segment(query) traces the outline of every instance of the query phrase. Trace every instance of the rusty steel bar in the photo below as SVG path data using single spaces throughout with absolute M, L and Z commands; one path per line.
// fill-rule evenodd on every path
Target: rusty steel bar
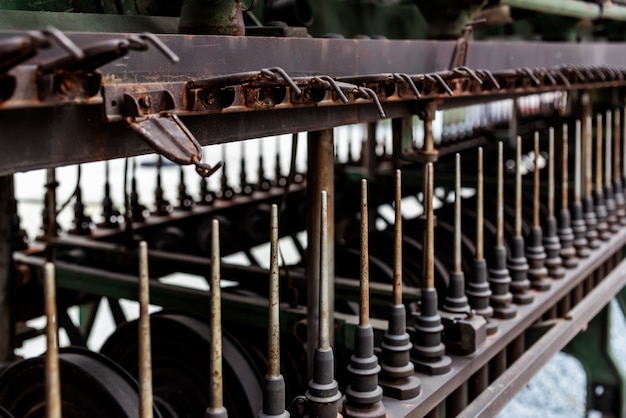
M 320 274 L 319 283 L 319 311 L 318 348 L 325 350 L 330 349 L 331 345 L 329 335 L 330 331 L 329 321 L 330 317 L 329 310 L 329 267 L 327 262 L 329 255 L 328 219 L 327 198 L 327 191 L 321 191 L 320 210 L 321 214 L 320 225 L 320 247 L 319 254 L 320 266 L 319 270 Z
M 150 321 L 149 308 L 149 294 L 148 249 L 146 241 L 140 241 L 139 246 L 139 317 L 138 323 L 139 331 L 139 377 L 140 399 L 140 412 L 139 416 L 142 418 L 153 418 L 153 413 L 152 367 L 151 344 Z
M 540 180 L 539 157 L 540 150 L 539 147 L 539 133 L 536 131 L 534 135 L 534 169 L 533 174 L 534 178 L 533 187 L 533 227 L 540 227 Z M 498 164 L 502 164 L 501 160 Z
M 223 383 L 222 360 L 222 339 L 221 316 L 221 296 L 220 249 L 219 222 L 216 218 L 212 220 L 211 243 L 211 267 L 210 290 L 210 330 L 211 336 L 210 373 L 209 377 L 210 385 L 210 401 L 209 406 L 206 411 L 205 418 L 227 418 L 227 412 L 223 403 Z
M 549 140 L 548 173 L 548 215 L 550 218 L 554 217 L 555 212 L 554 207 L 555 191 L 554 193 L 555 184 L 554 161 L 554 128 L 550 126 L 549 131 Z
M 599 112 L 596 116 L 596 148 L 595 152 L 596 160 L 595 169 L 596 167 L 595 178 L 595 188 L 598 193 L 603 190 L 603 129 L 602 116 Z
M 369 325 L 369 263 L 368 259 L 369 255 L 368 231 L 368 212 L 367 179 L 361 179 L 361 209 L 360 240 L 360 297 L 359 320 L 359 325 L 364 327 Z
M 588 116 L 586 119 L 585 128 L 584 126 L 583 145 L 585 158 L 584 165 L 584 180 L 585 178 L 584 187 L 584 194 L 586 197 L 590 197 L 592 193 L 592 157 L 593 153 L 592 148 L 592 117 Z
M 476 194 L 477 198 L 476 207 L 476 241 L 475 260 L 484 260 L 484 202 L 483 204 L 484 196 L 484 192 L 483 175 L 484 177 L 483 169 L 483 148 L 479 146 L 478 151 L 477 189 Z
M 460 155 L 458 152 L 455 156 L 455 201 L 454 224 L 454 268 L 453 273 L 458 274 L 462 273 L 462 246 L 461 239 L 462 241 L 461 220 L 461 164 Z
M 427 289 L 435 289 L 434 270 L 434 229 L 433 198 L 433 162 L 426 162 L 424 169 L 424 211 L 426 218 L 426 225 L 424 233 L 423 250 L 423 280 L 424 284 Z
M 279 276 L 278 253 L 278 208 L 275 203 L 271 207 L 270 245 L 270 281 L 269 304 L 268 333 L 268 375 L 273 376 L 280 376 L 280 350 L 279 305 Z
M 613 143 L 612 134 L 612 112 L 608 109 L 605 114 L 606 134 L 604 156 L 604 184 L 606 188 L 612 186 L 611 178 L 612 158 L 612 141 Z
M 568 174 L 569 176 L 568 161 L 568 128 L 567 124 L 563 124 L 562 130 L 561 153 L 562 160 L 561 161 L 562 166 L 561 175 L 561 210 L 564 211 L 566 210 L 569 211 L 569 181 Z
M 582 191 L 582 160 L 581 153 L 582 155 L 581 146 L 581 122 L 578 118 L 575 125 L 575 159 L 574 182 L 574 203 L 581 203 L 583 189 Z
M 614 153 L 613 172 L 614 179 L 620 179 L 621 173 L 621 167 L 626 161 L 619 159 L 622 157 L 621 152 L 621 112 L 619 108 L 614 110 L 614 125 L 613 129 L 614 131 L 613 135 L 614 141 Z
M 61 389 L 59 359 L 58 328 L 58 324 L 56 300 L 55 265 L 52 262 L 47 262 L 44 267 L 44 294 L 46 318 L 46 342 L 47 348 L 45 359 L 46 418 L 62 418 L 61 403 Z
M 504 243 L 504 194 L 504 179 L 503 146 L 501 140 L 498 144 L 498 157 L 497 180 L 497 206 L 496 213 L 497 211 L 496 229 L 496 247 L 502 247 Z
M 262 410 L 258 415 L 259 418 L 289 418 L 289 413 L 285 411 L 285 382 L 280 370 L 280 326 L 279 315 L 280 309 L 279 286 L 279 268 L 278 259 L 279 255 L 278 240 L 279 236 L 278 223 L 278 206 L 272 203 L 270 218 L 270 263 L 268 313 L 268 370 L 263 383 L 263 405 Z
M 393 292 L 393 305 L 402 305 L 402 223 L 401 202 L 402 196 L 401 187 L 402 181 L 401 174 L 401 170 L 396 170 L 395 195 L 395 212 L 394 235 L 394 269 Z
M 522 171 L 521 173 L 522 139 L 518 135 L 516 143 L 516 161 L 515 184 L 515 236 L 520 237 L 522 236 Z

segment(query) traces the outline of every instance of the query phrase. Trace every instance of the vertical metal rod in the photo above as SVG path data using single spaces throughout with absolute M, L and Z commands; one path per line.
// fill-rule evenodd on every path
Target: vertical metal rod
M 369 254 L 368 233 L 367 179 L 361 179 L 361 214 L 360 237 L 360 299 L 359 322 L 359 326 L 368 326 L 369 322 L 369 262 L 368 258 Z
M 462 247 L 461 240 L 461 165 L 460 154 L 458 152 L 455 157 L 455 203 L 454 226 L 454 273 L 458 274 L 462 272 L 462 258 L 461 249 Z
M 425 166 L 424 189 L 424 207 L 426 218 L 426 228 L 424 232 L 423 254 L 423 280 L 427 289 L 435 289 L 434 274 L 434 218 L 432 201 L 433 201 L 433 162 L 427 162 Z
M 603 135 L 602 116 L 599 112 L 597 115 L 596 128 L 596 158 L 595 189 L 599 192 L 603 190 L 603 178 L 602 163 L 603 165 L 602 156 L 603 152 L 602 148 L 603 140 Z
M 563 124 L 561 157 L 562 157 L 561 184 L 561 210 L 568 210 L 568 198 L 569 200 L 568 191 L 569 186 L 568 183 L 568 141 L 568 128 L 567 124 Z
M 540 226 L 540 205 L 539 201 L 540 197 L 540 186 L 539 153 L 539 133 L 535 131 L 534 140 L 534 171 L 533 200 L 533 226 L 538 227 Z M 499 165 L 503 162 L 499 161 Z
M 45 357 L 46 410 L 46 418 L 61 418 L 61 389 L 60 378 L 58 334 L 58 324 L 56 300 L 55 265 L 50 262 L 46 262 L 44 269 L 44 290 L 46 321 L 46 335 L 47 349 Z
M 504 243 L 503 242 L 504 218 L 504 179 L 503 164 L 503 145 L 501 140 L 498 144 L 498 156 L 497 189 L 497 220 L 496 243 L 496 247 L 502 247 Z
M 318 348 L 323 349 L 330 349 L 329 328 L 329 303 L 328 298 L 329 276 L 328 265 L 326 261 L 328 257 L 328 220 L 327 197 L 327 192 L 322 190 L 320 204 L 321 209 L 320 226 L 320 265 L 319 296 L 319 313 Z
M 210 293 L 210 316 L 211 344 L 212 348 L 210 366 L 210 384 L 211 390 L 210 405 L 209 410 L 220 411 L 224 410 L 223 399 L 222 372 L 222 343 L 221 320 L 221 283 L 220 262 L 219 221 L 215 219 L 212 222 L 211 249 L 211 270 Z
M 574 203 L 581 203 L 582 191 L 582 173 L 581 142 L 581 121 L 576 119 L 575 130 L 575 159 L 574 182 L 575 183 L 574 190 Z
M 395 214 L 394 237 L 394 269 L 393 292 L 393 305 L 402 305 L 402 224 L 401 201 L 402 197 L 401 190 L 402 179 L 401 178 L 401 170 L 396 170 L 395 195 Z
M 554 128 L 550 126 L 549 131 L 549 145 L 548 168 L 548 215 L 551 219 L 555 214 L 554 205 L 554 199 L 555 195 L 554 190 L 555 186 L 554 161 Z
M 319 252 L 321 235 L 320 224 L 320 199 L 321 191 L 326 191 L 327 201 L 328 231 L 327 229 L 328 238 L 327 247 L 329 256 L 325 263 L 328 269 L 328 277 L 334 277 L 334 163 L 333 129 L 314 131 L 308 133 L 308 161 L 307 196 L 309 196 L 307 204 L 308 211 L 307 230 L 308 241 L 307 254 L 307 347 L 316 347 L 318 341 L 319 299 L 320 256 Z M 311 379 L 313 375 L 313 358 L 314 350 L 308 350 L 308 375 Z M 329 306 L 334 306 L 334 289 L 331 284 L 329 288 L 328 301 Z M 328 319 L 334 324 L 333 316 L 334 310 L 330 310 Z M 331 345 L 333 339 L 331 326 L 330 331 L 330 337 Z
M 149 301 L 149 284 L 148 261 L 148 253 L 147 244 L 144 240 L 139 243 L 139 318 L 138 322 L 139 326 L 139 376 L 140 398 L 140 418 L 153 418 L 153 413 L 152 369 L 151 348 L 150 318 L 148 309 Z
M 522 139 L 518 135 L 516 143 L 516 170 L 515 177 L 516 175 L 515 184 L 515 236 L 522 236 L 522 175 L 521 171 Z
M 276 204 L 271 205 L 271 218 L 270 243 L 271 247 L 270 254 L 270 282 L 269 305 L 268 344 L 268 375 L 273 376 L 280 376 L 280 340 L 279 317 L 279 278 L 278 255 L 278 208 Z
M 483 147 L 478 147 L 478 159 L 477 182 L 477 196 L 476 219 L 476 252 L 475 256 L 476 260 L 484 260 L 484 209 L 483 205 L 484 195 L 483 172 Z
M 583 146 L 585 150 L 585 160 L 584 164 L 585 174 L 584 195 L 587 197 L 591 196 L 592 192 L 592 146 L 591 142 L 592 136 L 592 120 L 591 116 L 588 116 L 586 122 L 585 130 L 583 138 Z
M 611 175 L 612 153 L 612 113 L 610 110 L 607 110 L 605 115 L 606 133 L 605 145 L 604 168 L 604 184 L 607 188 L 612 186 Z
M 621 137 L 622 141 L 624 141 L 621 148 L 622 150 L 622 175 L 623 179 L 626 179 L 626 106 L 624 106 L 622 114 L 624 115 L 624 120 L 622 124 Z
M 613 165 L 614 179 L 619 179 L 621 174 L 620 164 L 624 164 L 624 161 L 620 162 L 621 150 L 621 114 L 620 109 L 615 109 L 614 114 L 614 160 Z

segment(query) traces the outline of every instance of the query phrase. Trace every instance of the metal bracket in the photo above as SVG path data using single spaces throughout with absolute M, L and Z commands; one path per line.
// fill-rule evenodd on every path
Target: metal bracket
M 162 155 L 175 163 L 183 165 L 194 164 L 198 174 L 204 177 L 208 177 L 222 167 L 223 162 L 219 162 L 213 166 L 202 163 L 202 150 L 200 145 L 194 136 L 174 113 L 161 112 L 160 114 L 150 114 L 136 118 L 129 116 L 125 119 L 129 127 L 134 131 L 141 136 L 144 141 Z M 139 115 L 143 112 L 137 107 L 135 114 Z M 133 98 L 127 95 L 129 102 Z

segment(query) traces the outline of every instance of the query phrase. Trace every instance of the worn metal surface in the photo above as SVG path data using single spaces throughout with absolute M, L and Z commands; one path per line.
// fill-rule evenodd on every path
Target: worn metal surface
M 53 263 L 48 262 L 44 266 L 44 293 L 46 320 L 46 341 L 45 368 L 45 384 L 46 416 L 52 418 L 62 418 L 62 413 L 61 383 L 60 378 L 59 353 L 58 328 L 56 297 L 55 267 Z
M 149 295 L 150 289 L 149 285 L 148 254 L 147 243 L 143 241 L 139 243 L 139 273 L 138 280 L 139 284 L 138 288 L 139 314 L 138 326 L 139 344 L 139 373 L 140 409 L 139 414 L 140 418 L 153 418 L 152 372 L 151 338 L 149 309 Z
M 102 68 L 104 86 L 113 86 L 125 83 L 179 83 L 182 87 L 189 80 L 210 78 L 216 76 L 279 67 L 292 77 L 309 75 L 352 76 L 395 73 L 420 74 L 446 69 L 454 46 L 453 42 L 315 39 L 268 39 L 162 35 L 160 39 L 181 57 L 180 64 L 171 64 L 164 56 L 148 51 L 140 57 L 132 51 L 124 58 Z M 12 143 L 13 153 L 21 158 L 1 157 L 0 164 L 3 173 L 42 167 L 147 153 L 149 149 L 122 123 L 105 123 L 102 117 L 101 99 L 92 98 L 93 105 L 70 104 L 66 106 L 39 109 L 3 110 L 0 126 L 4 138 L 24 138 L 29 140 Z M 344 124 L 376 121 L 379 117 L 378 110 L 364 99 L 352 104 L 314 107 L 304 106 L 276 106 L 270 117 L 264 112 L 225 112 L 180 118 L 203 145 L 297 131 L 316 130 Z M 565 64 L 593 64 L 600 62 L 615 66 L 626 66 L 617 44 L 522 44 L 498 42 L 471 43 L 467 65 L 471 68 L 482 68 L 494 72 L 520 67 L 541 68 Z M 394 101 L 386 100 L 381 104 L 387 117 L 395 118 L 415 114 L 415 103 L 411 100 Z M 92 34 L 72 34 L 71 38 L 81 47 L 103 38 Z M 79 144 L 73 144 L 74 152 L 67 154 L 67 127 L 80 134 L 82 139 Z M 40 62 L 54 53 L 46 51 L 36 57 Z M 28 122 L 32 120 L 39 120 L 37 127 Z M 532 82 L 525 89 L 534 89 Z M 206 54 L 196 54 L 201 50 L 206 50 Z M 31 69 L 25 68 L 25 78 Z M 219 53 L 220 59 L 210 58 Z M 45 131 L 37 129 L 46 126 Z

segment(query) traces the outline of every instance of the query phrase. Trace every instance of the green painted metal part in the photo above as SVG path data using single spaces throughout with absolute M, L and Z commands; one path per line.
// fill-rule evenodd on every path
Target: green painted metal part
M 624 401 L 626 397 L 624 377 L 610 347 L 610 308 L 608 304 L 588 325 L 587 329 L 576 336 L 567 346 L 564 351 L 574 356 L 582 363 L 587 375 L 587 412 L 598 411 L 604 416 L 612 416 L 619 417 L 624 416 Z M 626 290 L 622 289 L 618 295 L 618 299 L 623 298 Z

